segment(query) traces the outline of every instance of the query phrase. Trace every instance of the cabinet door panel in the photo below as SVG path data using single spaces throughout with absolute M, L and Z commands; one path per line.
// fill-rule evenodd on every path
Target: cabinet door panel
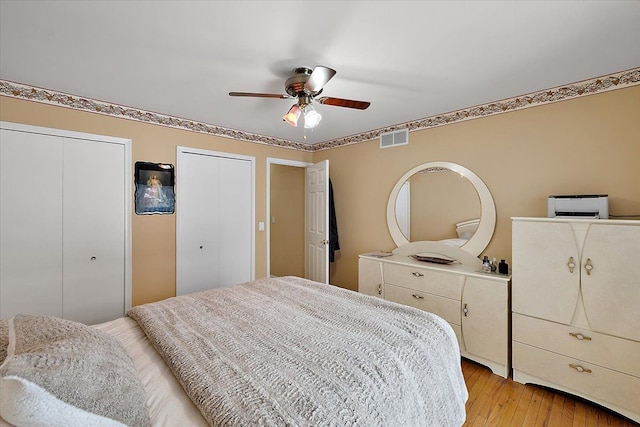
M 382 265 L 381 262 L 367 259 L 359 258 L 359 268 L 358 273 L 359 277 L 358 284 L 358 291 L 361 293 L 384 298 L 383 289 Z
M 582 264 L 582 287 L 585 309 L 592 329 L 598 331 L 640 341 L 640 271 L 640 226 L 592 224 L 588 232 L 583 251 Z M 587 259 L 592 267 L 591 274 L 586 274 L 585 266 Z
M 62 317 L 62 163 L 63 147 L 61 138 L 52 136 L 2 129 L 0 135 L 0 318 L 8 318 L 20 313 Z
M 463 340 L 467 352 L 501 364 L 507 364 L 508 344 L 508 289 L 506 283 L 469 277 L 465 281 L 462 303 L 463 309 L 462 324 Z M 465 305 L 467 310 L 466 316 L 464 312 Z
M 125 308 L 125 195 L 125 150 L 124 145 L 71 139 L 65 139 L 63 177 L 64 193 L 63 282 L 64 318 L 90 324 L 99 323 L 122 316 Z
M 513 264 L 512 287 L 512 308 L 514 312 L 565 323 L 570 323 L 578 301 L 580 277 L 580 260 L 574 235 L 570 223 L 513 221 Z M 576 266 L 571 273 L 568 265 L 571 257 Z

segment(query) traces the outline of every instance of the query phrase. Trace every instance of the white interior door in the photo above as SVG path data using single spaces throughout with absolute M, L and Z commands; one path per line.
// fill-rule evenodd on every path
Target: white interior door
M 329 233 L 329 218 L 328 214 L 329 200 L 329 162 L 326 160 L 306 168 L 306 231 L 305 235 L 306 257 L 306 278 L 316 281 L 329 284 L 329 255 L 328 251 Z

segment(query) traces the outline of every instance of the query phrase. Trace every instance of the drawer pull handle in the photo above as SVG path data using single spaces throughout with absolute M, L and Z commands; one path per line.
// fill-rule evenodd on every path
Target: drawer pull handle
M 381 295 L 382 295 L 382 284 L 379 284 L 378 287 L 378 294 Z
M 567 265 L 569 269 L 570 273 L 573 273 L 574 269 L 576 265 L 573 257 L 570 257 L 569 261 Z
M 590 259 L 588 258 L 586 262 L 584 267 L 587 273 L 587 275 L 590 275 L 593 269 L 594 268 Z
M 415 272 L 411 273 L 416 277 L 423 277 L 424 275 L 423 273 L 417 272 Z
M 424 299 L 424 296 L 419 295 L 415 294 L 411 295 L 416 299 L 421 300 L 419 299 Z
M 465 303 L 463 307 L 463 310 L 462 310 L 465 317 L 467 317 L 468 313 L 469 309 L 468 311 L 467 304 Z
M 592 338 L 588 336 L 585 336 L 580 333 L 569 333 L 569 335 L 579 340 L 588 340 L 588 341 L 592 340 Z
M 592 373 L 592 370 L 582 367 L 583 366 L 573 364 L 569 364 L 569 368 L 570 367 L 581 373 Z

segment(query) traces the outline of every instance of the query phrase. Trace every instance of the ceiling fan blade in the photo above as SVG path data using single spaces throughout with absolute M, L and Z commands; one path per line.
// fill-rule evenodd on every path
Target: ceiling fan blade
M 370 102 L 361 101 L 344 99 L 331 97 L 322 97 L 315 100 L 321 104 L 328 105 L 358 109 L 362 110 L 366 109 L 370 106 Z
M 309 77 L 304 86 L 305 91 L 312 93 L 319 92 L 324 86 L 336 73 L 336 71 L 330 68 L 322 66 L 316 66 Z
M 256 93 L 244 92 L 229 92 L 230 97 L 231 96 L 240 97 L 249 97 L 270 98 L 287 99 L 292 98 L 288 95 L 280 94 Z

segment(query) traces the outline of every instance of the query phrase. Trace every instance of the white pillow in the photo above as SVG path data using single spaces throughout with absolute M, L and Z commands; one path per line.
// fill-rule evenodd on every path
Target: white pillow
M 0 415 L 4 420 L 17 426 L 123 426 L 148 427 L 150 423 L 145 392 L 132 361 L 119 341 L 106 333 L 82 324 L 49 316 L 33 316 L 19 315 L 9 320 L 7 356 L 0 368 Z
M 75 407 L 60 400 L 42 388 L 22 378 L 15 376 L 7 376 L 0 379 L 0 396 L 4 396 L 0 401 L 0 413 L 4 419 L 17 426 L 42 427 L 124 427 L 125 425 L 117 421 L 94 414 Z

